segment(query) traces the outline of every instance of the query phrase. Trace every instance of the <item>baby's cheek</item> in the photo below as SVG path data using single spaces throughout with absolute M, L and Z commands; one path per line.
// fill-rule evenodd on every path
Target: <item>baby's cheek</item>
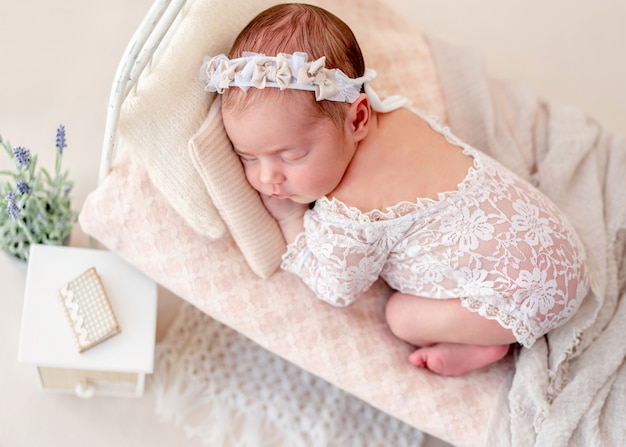
M 314 176 L 310 177 L 308 182 L 309 190 L 319 197 L 329 194 L 336 189 L 342 178 L 342 176 L 332 170 L 323 170 L 319 169 Z
M 248 182 L 255 190 L 260 191 L 260 183 L 258 179 L 258 175 L 257 170 L 252 167 L 248 167 L 244 165 L 244 171 L 246 179 Z

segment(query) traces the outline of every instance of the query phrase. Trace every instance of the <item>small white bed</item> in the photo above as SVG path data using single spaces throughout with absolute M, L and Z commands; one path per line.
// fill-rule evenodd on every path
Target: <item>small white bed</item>
M 478 53 L 428 37 L 412 27 L 381 0 L 311 1 L 336 13 L 352 27 L 363 48 L 367 64 L 379 72 L 373 86 L 382 96 L 400 93 L 412 99 L 415 105 L 440 117 L 460 137 L 488 153 L 539 187 L 565 211 L 586 244 L 593 274 L 592 290 L 577 315 L 566 325 L 538 341 L 531 350 L 517 350 L 495 365 L 459 378 L 445 378 L 414 368 L 405 361 L 410 347 L 394 338 L 384 323 L 383 308 L 390 291 L 381 281 L 350 307 L 338 310 L 318 301 L 298 279 L 277 269 L 285 246 L 278 228 L 246 181 L 240 165 L 223 130 L 215 97 L 205 92 L 197 75 L 204 56 L 227 51 L 236 34 L 258 11 L 278 2 L 265 0 L 237 3 L 221 0 L 157 1 L 134 38 L 120 68 L 111 104 L 99 187 L 88 196 L 79 218 L 84 231 L 199 310 L 280 357 L 416 429 L 457 445 L 622 445 L 626 437 L 623 409 L 626 405 L 625 328 L 626 256 L 626 143 L 579 110 L 539 99 L 525 84 L 489 79 Z

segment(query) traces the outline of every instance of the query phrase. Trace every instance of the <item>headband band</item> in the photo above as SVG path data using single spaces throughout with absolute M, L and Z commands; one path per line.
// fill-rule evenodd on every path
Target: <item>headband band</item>
M 244 52 L 241 58 L 230 59 L 224 54 L 205 58 L 201 71 L 201 79 L 207 82 L 205 90 L 211 92 L 223 93 L 225 89 L 236 86 L 244 90 L 253 87 L 260 89 L 267 87 L 313 91 L 317 101 L 326 100 L 353 103 L 362 91 L 363 85 L 375 79 L 376 71 L 366 68 L 364 76 L 352 79 L 338 69 L 325 69 L 325 56 L 308 63 L 308 54 L 301 52 L 290 54 L 281 53 L 274 57 L 256 53 Z

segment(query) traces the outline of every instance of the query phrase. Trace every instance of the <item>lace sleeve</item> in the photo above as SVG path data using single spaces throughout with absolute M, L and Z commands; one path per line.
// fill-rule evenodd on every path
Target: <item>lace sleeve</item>
M 305 229 L 289 247 L 283 257 L 282 268 L 299 276 L 307 286 L 313 290 L 318 298 L 336 306 L 346 306 L 352 303 L 378 279 L 389 251 L 384 242 L 384 232 L 359 223 L 349 222 L 355 225 L 323 222 L 312 211 L 308 211 L 305 215 L 304 223 Z

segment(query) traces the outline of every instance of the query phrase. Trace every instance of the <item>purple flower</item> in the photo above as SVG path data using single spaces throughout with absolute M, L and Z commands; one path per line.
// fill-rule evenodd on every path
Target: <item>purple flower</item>
M 20 210 L 16 203 L 18 197 L 16 191 L 10 191 L 6 197 L 7 205 L 7 213 L 12 219 L 17 220 L 20 218 Z
M 25 181 L 21 180 L 17 180 L 16 182 L 18 190 L 19 190 L 22 195 L 30 193 L 31 189 L 29 184 Z
M 11 203 L 15 203 L 18 198 L 18 196 L 16 192 L 12 190 L 13 191 L 9 191 L 9 192 L 5 198 L 5 199 L 9 204 Z
M 7 214 L 14 220 L 18 220 L 20 217 L 20 210 L 18 206 L 13 202 L 11 202 L 7 207 Z
M 13 147 L 13 152 L 16 159 L 19 167 L 26 167 L 29 165 L 31 158 L 30 153 L 28 149 L 23 147 L 15 147 L 14 149 Z
M 56 137 L 56 147 L 60 155 L 61 153 L 62 155 L 64 147 L 67 147 L 66 141 L 65 130 L 64 125 L 60 125 L 57 130 Z

